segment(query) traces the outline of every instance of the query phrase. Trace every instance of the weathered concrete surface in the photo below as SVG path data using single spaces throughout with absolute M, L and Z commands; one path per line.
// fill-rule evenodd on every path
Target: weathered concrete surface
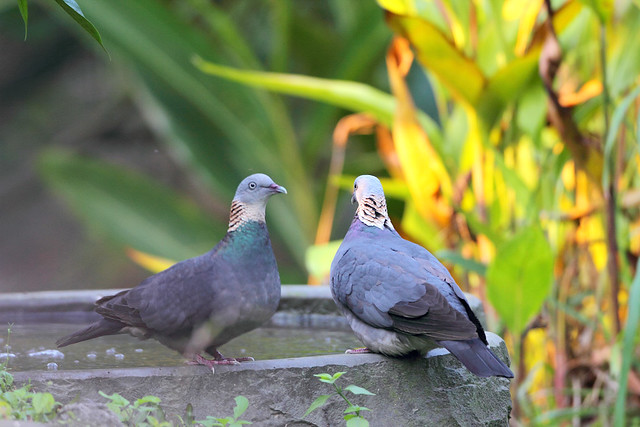
M 97 290 L 48 291 L 15 293 L 6 293 L 0 295 L 0 322 L 4 323 L 9 322 L 15 323 L 21 321 L 38 322 L 89 322 L 100 317 L 93 310 L 95 301 L 103 296 L 112 295 L 123 289 L 102 289 Z M 340 314 L 332 299 L 329 286 L 283 285 L 282 290 L 282 296 L 278 311 L 270 321 L 269 326 L 284 326 L 337 328 L 341 327 L 348 328 L 346 320 Z M 485 318 L 481 302 L 477 297 L 467 294 L 470 305 L 484 326 Z
M 335 355 L 250 362 L 239 365 L 217 367 L 214 374 L 203 366 L 185 366 L 169 368 L 154 368 L 45 372 L 13 372 L 17 384 L 30 380 L 35 390 L 48 390 L 62 403 L 88 399 L 99 403 L 106 400 L 98 395 L 99 390 L 109 394 L 116 392 L 131 400 L 150 394 L 160 397 L 166 413 L 183 416 L 187 404 L 192 403 L 196 419 L 203 419 L 208 415 L 219 417 L 228 416 L 233 413 L 234 397 L 241 394 L 249 399 L 250 407 L 242 418 L 261 426 L 298 426 L 309 425 L 326 426 L 341 425 L 345 402 L 333 397 L 327 406 L 314 412 L 304 420 L 300 418 L 317 396 L 331 392 L 330 385 L 320 382 L 312 375 L 327 372 L 348 371 L 339 381 L 340 385 L 356 384 L 374 392 L 377 396 L 353 396 L 353 402 L 373 410 L 364 414 L 373 426 L 474 426 L 479 425 L 506 426 L 511 408 L 509 380 L 501 378 L 479 378 L 469 372 L 446 350 L 435 349 L 426 358 L 393 359 L 374 354 L 352 355 Z M 503 360 L 507 360 L 505 343 L 494 334 L 487 334 L 493 349 Z

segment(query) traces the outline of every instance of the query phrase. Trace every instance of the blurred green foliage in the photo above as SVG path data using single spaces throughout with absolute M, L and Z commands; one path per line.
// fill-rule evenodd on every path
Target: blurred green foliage
M 289 197 L 271 205 L 268 221 L 276 242 L 286 248 L 287 256 L 279 257 L 285 281 L 302 280 L 305 252 L 315 242 L 307 261 L 315 280 L 322 280 L 331 256 L 327 235 L 315 232 L 343 214 L 334 201 L 339 188 L 351 187 L 344 174 L 379 173 L 383 164 L 387 168 L 390 210 L 399 231 L 450 261 L 462 287 L 478 294 L 489 309 L 490 328 L 505 334 L 517 367 L 515 417 L 519 420 L 551 424 L 565 420 L 625 424 L 628 416 L 637 417 L 640 376 L 638 338 L 624 333 L 635 330 L 638 321 L 630 302 L 639 299 L 636 261 L 640 252 L 640 129 L 638 92 L 640 68 L 640 5 L 634 1 L 414 0 L 300 2 L 115 0 L 95 0 L 81 5 L 102 34 L 114 60 L 128 65 L 139 104 L 180 164 L 194 173 L 209 192 L 229 201 L 237 183 L 250 172 L 264 171 L 289 190 Z M 155 255 L 180 258 L 197 254 L 225 225 L 212 223 L 191 203 L 146 178 L 114 167 L 52 150 L 42 155 L 42 174 L 87 222 L 128 246 Z M 346 146 L 346 139 L 328 139 L 345 108 L 360 118 L 347 126 L 347 134 L 375 133 L 377 157 L 361 157 L 362 147 Z M 415 62 L 433 88 L 438 123 L 416 107 Z M 148 247 L 141 237 L 161 228 Z M 280 97 L 277 92 L 320 102 Z M 389 83 L 382 81 L 384 60 Z

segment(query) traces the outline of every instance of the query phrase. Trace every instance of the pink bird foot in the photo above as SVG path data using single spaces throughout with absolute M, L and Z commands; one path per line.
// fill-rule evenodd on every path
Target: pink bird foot
M 344 352 L 347 354 L 358 354 L 373 353 L 371 350 L 366 347 L 361 347 L 359 348 L 349 349 Z
M 198 354 L 194 356 L 193 360 L 187 362 L 188 364 L 195 365 L 203 365 L 213 369 L 214 365 L 235 365 L 241 362 L 255 361 L 255 359 L 251 357 L 228 358 L 224 357 L 221 353 L 216 350 L 213 354 L 213 359 L 208 359 Z

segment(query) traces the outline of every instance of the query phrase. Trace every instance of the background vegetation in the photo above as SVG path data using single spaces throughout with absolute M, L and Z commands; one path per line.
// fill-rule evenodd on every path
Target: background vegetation
M 489 314 L 489 328 L 506 336 L 518 374 L 514 386 L 515 422 L 526 424 L 640 422 L 640 349 L 637 331 L 640 301 L 640 279 L 636 272 L 640 245 L 639 139 L 640 4 L 636 1 L 415 0 L 343 1 L 225 1 L 97 0 L 80 4 L 99 32 L 115 68 L 122 72 L 141 113 L 170 150 L 175 161 L 216 198 L 229 201 L 238 181 L 252 171 L 263 171 L 288 188 L 290 196 L 269 206 L 269 218 L 284 282 L 323 282 L 335 242 L 343 235 L 353 211 L 345 204 L 354 176 L 364 172 L 382 176 L 395 225 L 407 237 L 437 253 L 452 268 L 462 288 L 482 297 Z M 159 268 L 158 258 L 181 259 L 205 251 L 225 232 L 226 211 L 208 212 L 183 194 L 137 172 L 52 147 L 41 155 L 41 176 L 87 223 L 135 254 L 149 268 Z M 110 60 L 92 36 L 96 54 Z

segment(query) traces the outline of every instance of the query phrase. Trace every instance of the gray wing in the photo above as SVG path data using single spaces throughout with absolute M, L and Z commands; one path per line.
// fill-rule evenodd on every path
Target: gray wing
M 335 299 L 364 322 L 373 326 L 418 335 L 425 335 L 438 340 L 458 340 L 478 337 L 476 327 L 463 311 L 456 310 L 439 290 L 442 285 L 440 278 L 424 268 L 420 262 L 402 252 L 380 246 L 372 246 L 371 240 L 363 243 L 353 243 L 337 254 L 331 276 L 331 284 Z
M 129 290 L 121 292 L 113 296 L 103 298 L 97 302 L 96 312 L 109 319 L 117 320 L 130 326 L 146 328 L 165 335 L 185 330 L 190 330 L 196 325 L 205 321 L 211 313 L 211 302 L 215 297 L 216 288 L 211 285 L 221 273 L 221 269 L 206 259 L 210 253 L 203 256 L 183 261 L 165 270 L 146 279 L 137 286 Z

